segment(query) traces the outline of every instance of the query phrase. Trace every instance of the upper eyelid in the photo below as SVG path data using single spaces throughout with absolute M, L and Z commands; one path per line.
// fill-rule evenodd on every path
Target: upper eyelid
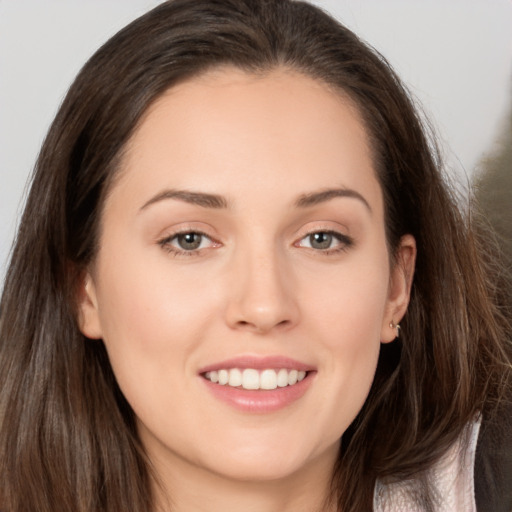
M 330 229 L 315 229 L 310 231 L 299 237 L 297 241 L 300 241 L 314 234 L 319 233 L 325 233 L 333 236 L 341 241 L 348 241 L 352 242 L 353 238 L 350 235 L 342 233 L 336 230 Z
M 194 226 L 194 224 L 198 224 L 194 221 L 188 223 L 186 222 L 182 223 L 176 227 L 170 226 L 166 228 L 161 230 L 160 232 L 161 233 L 154 237 L 156 241 L 172 238 L 181 234 L 196 233 L 204 236 L 213 240 L 217 240 L 218 242 L 219 237 L 213 233 L 214 230 L 210 227 L 203 227 L 205 223 L 198 223 L 202 226 Z
M 196 234 L 207 237 L 208 238 L 212 238 L 212 236 L 205 232 L 201 230 L 197 229 L 185 229 L 181 230 L 182 229 L 174 231 L 161 236 L 157 238 L 162 239 L 171 239 L 184 234 Z
M 307 231 L 302 235 L 300 236 L 305 237 L 312 234 L 319 233 L 327 233 L 335 235 L 344 236 L 350 236 L 345 234 L 339 230 L 331 228 L 325 228 L 319 227 L 321 228 L 317 228 L 311 229 Z
M 323 223 L 314 223 L 315 225 L 308 227 L 304 228 L 304 226 L 296 231 L 295 235 L 297 239 L 301 239 L 305 237 L 309 236 L 315 233 L 328 233 L 339 236 L 345 238 L 352 238 L 348 228 L 344 227 L 343 228 L 337 223 L 339 227 L 328 226 Z

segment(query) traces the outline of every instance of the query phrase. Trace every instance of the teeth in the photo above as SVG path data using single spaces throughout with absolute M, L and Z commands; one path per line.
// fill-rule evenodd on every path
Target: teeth
M 288 385 L 288 371 L 285 369 L 280 369 L 278 373 L 277 374 L 277 386 L 280 387 L 284 387 Z
M 242 370 L 235 368 L 231 369 L 223 369 L 216 371 L 206 372 L 205 377 L 212 382 L 233 387 L 241 387 L 247 390 L 272 390 L 281 387 L 291 386 L 303 380 L 306 375 L 306 371 L 290 370 L 282 368 L 277 371 L 273 369 L 266 369 L 261 372 L 255 369 L 246 369 Z
M 241 385 L 244 389 L 251 390 L 256 390 L 260 388 L 260 380 L 258 371 L 253 369 L 245 369 L 242 374 L 242 381 Z
M 218 375 L 219 380 L 218 381 L 219 384 L 224 385 L 228 383 L 229 379 L 229 374 L 228 370 L 219 370 Z
M 269 369 L 270 370 L 265 370 L 261 373 L 260 378 L 260 388 L 269 390 L 277 388 L 277 375 L 275 370 Z
M 243 381 L 242 378 L 242 372 L 237 369 L 233 369 L 229 371 L 229 380 L 228 382 L 229 386 L 236 387 L 241 386 Z

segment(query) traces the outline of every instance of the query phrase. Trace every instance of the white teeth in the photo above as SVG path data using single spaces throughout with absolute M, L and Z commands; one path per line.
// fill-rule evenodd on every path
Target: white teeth
M 228 370 L 219 370 L 218 373 L 219 380 L 218 383 L 222 385 L 224 385 L 228 383 L 229 379 L 229 374 Z
M 292 386 L 304 379 L 307 371 L 289 370 L 282 368 L 277 371 L 273 369 L 267 369 L 260 371 L 253 369 L 245 369 L 242 371 L 237 368 L 206 372 L 204 375 L 209 381 L 223 385 L 228 385 L 232 387 L 241 387 L 247 390 L 256 390 L 260 389 L 267 390 L 272 390 L 278 387 Z
M 280 369 L 278 373 L 277 374 L 277 386 L 280 387 L 284 387 L 288 385 L 288 371 L 285 369 Z
M 261 389 L 271 390 L 277 388 L 277 375 L 275 370 L 269 369 L 270 370 L 265 370 L 261 373 L 260 378 L 260 385 Z
M 229 371 L 229 380 L 228 382 L 229 386 L 236 387 L 241 386 L 243 381 L 242 378 L 242 374 L 240 370 L 236 369 L 233 369 Z
M 244 389 L 251 390 L 256 390 L 260 388 L 260 383 L 259 374 L 257 370 L 253 369 L 245 369 L 243 372 L 243 379 L 241 384 Z

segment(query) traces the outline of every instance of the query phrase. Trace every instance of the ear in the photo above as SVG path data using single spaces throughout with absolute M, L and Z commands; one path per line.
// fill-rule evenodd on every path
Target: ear
M 388 300 L 381 330 L 381 339 L 382 343 L 388 343 L 394 340 L 398 335 L 398 330 L 397 326 L 405 314 L 409 303 L 410 293 L 414 272 L 416 256 L 416 243 L 414 237 L 408 234 L 401 238 L 399 246 L 395 255 L 395 262 L 391 271 L 388 295 Z
M 102 333 L 95 285 L 91 275 L 88 271 L 81 280 L 78 292 L 78 322 L 80 331 L 87 337 L 93 339 L 98 339 L 102 338 Z

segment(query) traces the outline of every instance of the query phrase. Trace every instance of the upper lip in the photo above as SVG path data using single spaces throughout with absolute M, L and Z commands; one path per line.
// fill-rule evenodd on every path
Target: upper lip
M 293 369 L 301 371 L 312 371 L 316 369 L 313 366 L 285 356 L 264 356 L 243 355 L 210 364 L 201 368 L 198 373 L 202 374 L 207 372 L 233 368 L 244 369 L 250 368 L 259 370 L 270 369 L 280 369 L 282 368 L 291 370 Z

